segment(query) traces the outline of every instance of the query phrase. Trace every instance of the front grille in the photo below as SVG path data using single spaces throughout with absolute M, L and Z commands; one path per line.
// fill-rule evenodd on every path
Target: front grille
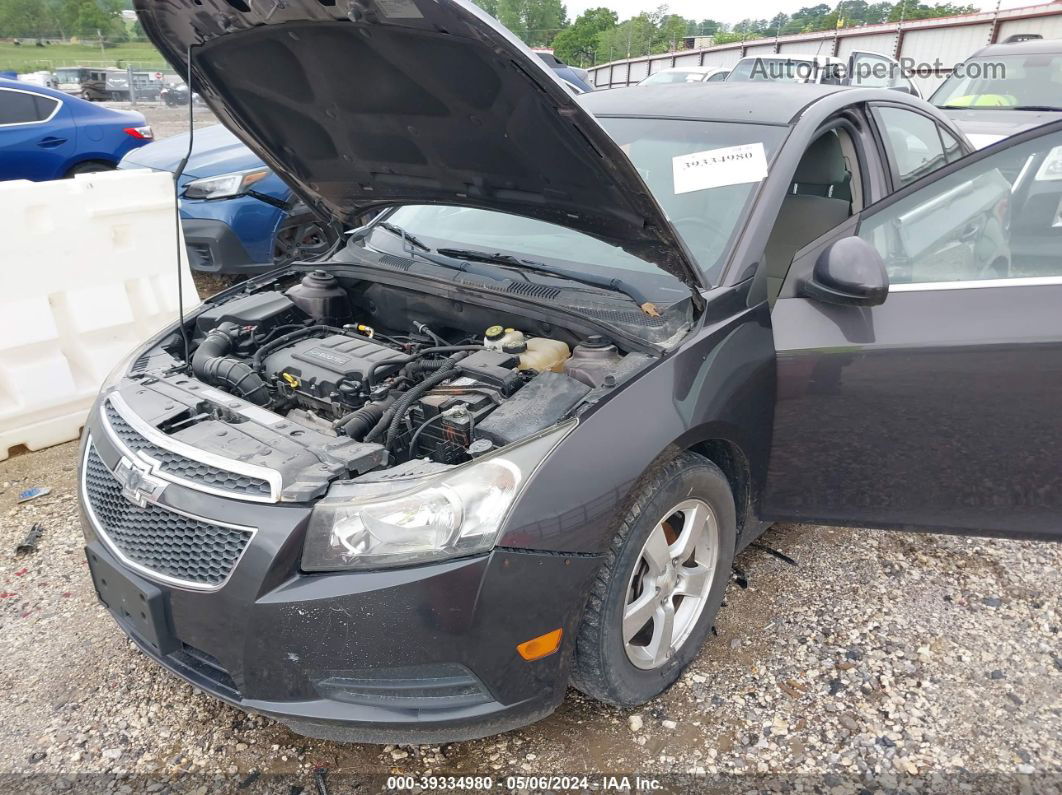
M 167 656 L 171 664 L 187 677 L 206 689 L 234 699 L 240 699 L 240 692 L 231 676 L 215 657 L 182 642 L 181 647 Z
M 147 439 L 128 424 L 108 400 L 105 404 L 106 419 L 115 437 L 128 449 L 133 452 L 141 451 L 159 463 L 159 472 L 204 487 L 230 493 L 236 496 L 269 497 L 272 493 L 270 485 L 266 480 L 229 471 L 200 462 L 163 448 Z
M 209 245 L 204 243 L 191 243 L 186 246 L 189 256 L 190 263 L 193 268 L 208 269 L 213 269 L 214 265 L 213 257 L 213 253 Z
M 194 587 L 216 587 L 223 583 L 243 553 L 252 535 L 252 531 L 206 523 L 150 504 L 142 508 L 123 497 L 121 485 L 114 477 L 91 445 L 85 459 L 84 481 L 86 498 L 99 531 L 107 542 L 128 561 L 149 572 L 179 581 Z

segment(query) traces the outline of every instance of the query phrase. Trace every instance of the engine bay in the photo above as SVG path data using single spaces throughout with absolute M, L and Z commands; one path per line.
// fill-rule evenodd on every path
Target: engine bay
M 282 278 L 218 300 L 187 323 L 189 361 L 185 362 L 183 341 L 175 334 L 140 356 L 128 375 L 146 387 L 127 399 L 156 429 L 210 453 L 259 462 L 273 450 L 269 466 L 290 460 L 300 462 L 284 479 L 302 485 L 289 493 L 289 500 L 313 496 L 330 480 L 398 467 L 408 470 L 418 462 L 454 466 L 535 434 L 574 414 L 651 360 L 647 354 L 621 350 L 605 335 L 574 332 L 533 316 L 519 317 L 505 311 L 317 270 Z

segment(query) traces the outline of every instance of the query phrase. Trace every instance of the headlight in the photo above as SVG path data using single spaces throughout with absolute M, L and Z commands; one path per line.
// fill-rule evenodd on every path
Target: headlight
M 185 186 L 183 196 L 190 199 L 209 199 L 228 198 L 244 193 L 254 184 L 266 178 L 270 173 L 268 167 L 250 170 L 189 181 Z
M 570 422 L 496 453 L 436 475 L 395 484 L 338 484 L 312 510 L 302 561 L 303 571 L 319 571 L 381 568 L 410 565 L 485 552 L 492 549 L 505 517 L 526 481 L 576 423 Z

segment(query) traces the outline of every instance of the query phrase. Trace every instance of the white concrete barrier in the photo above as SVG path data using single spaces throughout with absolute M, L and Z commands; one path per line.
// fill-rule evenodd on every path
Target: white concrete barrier
M 140 170 L 122 170 L 41 183 L 24 181 L 0 182 L 0 461 L 19 445 L 34 450 L 77 438 L 91 402 L 107 374 L 132 348 L 176 318 L 178 302 L 177 257 L 181 258 L 186 312 L 199 304 L 174 218 L 174 188 L 170 174 Z

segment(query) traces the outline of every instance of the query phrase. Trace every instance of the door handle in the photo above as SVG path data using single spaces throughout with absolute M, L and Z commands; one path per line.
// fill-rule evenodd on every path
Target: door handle
M 67 139 L 53 136 L 48 136 L 43 138 L 38 142 L 38 146 L 44 148 L 54 148 L 66 143 Z

